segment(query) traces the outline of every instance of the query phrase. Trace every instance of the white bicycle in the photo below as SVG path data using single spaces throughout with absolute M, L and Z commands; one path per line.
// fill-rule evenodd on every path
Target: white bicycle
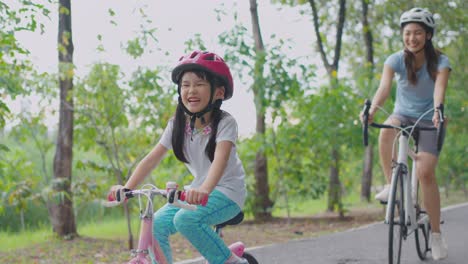
M 417 151 L 419 132 L 425 130 L 437 130 L 437 147 L 440 151 L 443 142 L 444 126 L 443 106 L 442 104 L 437 108 L 440 122 L 438 127 L 425 127 L 417 126 L 422 117 L 432 112 L 432 109 L 423 114 L 413 125 L 403 124 L 396 126 L 373 123 L 369 125 L 376 128 L 389 129 L 396 129 L 400 131 L 394 142 L 394 146 L 398 145 L 398 153 L 397 160 L 393 161 L 391 185 L 390 193 L 386 210 L 385 223 L 389 225 L 388 250 L 389 264 L 400 264 L 401 255 L 402 241 L 414 232 L 417 252 L 420 259 L 424 260 L 431 249 L 429 244 L 431 231 L 428 214 L 420 207 L 421 199 L 419 184 L 416 174 L 416 166 L 415 159 Z M 364 145 L 367 146 L 368 142 L 368 121 L 369 111 L 371 104 L 370 100 L 366 100 L 363 113 L 364 124 L 363 129 Z M 414 141 L 414 149 L 410 149 L 410 140 Z M 408 162 L 408 158 L 412 161 L 410 165 Z

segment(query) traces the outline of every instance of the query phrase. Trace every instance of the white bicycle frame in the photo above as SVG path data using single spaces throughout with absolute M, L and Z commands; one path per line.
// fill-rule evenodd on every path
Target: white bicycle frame
M 416 220 L 416 210 L 415 206 L 417 201 L 417 193 L 418 181 L 416 173 L 416 161 L 414 153 L 409 149 L 409 135 L 401 132 L 399 138 L 398 136 L 399 146 L 398 151 L 397 164 L 403 164 L 407 171 L 402 174 L 403 180 L 403 184 L 404 200 L 403 209 L 405 213 L 405 224 L 409 226 L 409 230 L 414 230 L 418 228 L 418 223 Z M 393 206 L 392 202 L 394 193 L 391 190 L 387 206 L 386 211 L 385 223 L 389 223 L 391 209 Z M 398 184 L 396 174 L 397 170 L 396 167 L 392 173 L 392 177 L 390 190 L 394 189 L 396 184 Z M 408 156 L 412 159 L 411 173 L 408 175 Z

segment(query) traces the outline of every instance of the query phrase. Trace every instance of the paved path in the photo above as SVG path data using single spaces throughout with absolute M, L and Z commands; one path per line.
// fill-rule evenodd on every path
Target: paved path
M 253 248 L 249 248 L 248 252 L 254 255 L 261 264 L 365 264 L 387 263 L 387 242 L 388 226 L 381 223 L 376 223 L 359 228 L 347 231 L 314 238 L 291 241 L 286 243 L 277 244 Z M 422 262 L 418 258 L 415 247 L 414 237 L 412 234 L 407 240 L 403 242 L 402 257 L 401 264 L 426 263 L 457 264 L 468 264 L 468 203 L 466 203 L 442 209 L 442 217 L 445 222 L 442 229 L 449 245 L 449 257 L 445 260 L 437 262 L 432 260 L 429 256 L 428 261 Z M 200 264 L 205 262 L 198 259 L 179 262 L 177 264 Z

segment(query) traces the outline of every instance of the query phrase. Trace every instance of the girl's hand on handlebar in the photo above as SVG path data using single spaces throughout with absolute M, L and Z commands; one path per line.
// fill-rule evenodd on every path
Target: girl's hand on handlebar
M 108 193 L 107 199 L 109 200 L 107 201 L 116 201 L 120 203 L 124 201 L 126 199 L 121 199 L 124 197 L 121 195 L 119 196 L 120 200 L 118 200 L 117 193 L 122 191 L 124 188 L 124 186 L 120 185 L 115 185 L 111 187 Z
M 186 196 L 185 200 L 190 204 L 197 205 L 202 205 L 205 203 L 206 203 L 209 193 L 206 191 L 199 189 L 191 189 L 187 191 L 186 192 Z

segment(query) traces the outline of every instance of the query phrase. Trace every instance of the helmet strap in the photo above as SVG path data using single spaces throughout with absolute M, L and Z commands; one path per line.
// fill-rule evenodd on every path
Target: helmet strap
M 213 103 L 210 102 L 202 111 L 194 113 L 188 110 L 183 103 L 181 98 L 179 95 L 178 100 L 179 104 L 181 105 L 184 111 L 190 118 L 191 139 L 192 141 L 193 139 L 193 135 L 195 128 L 195 123 L 197 118 L 199 118 L 202 124 L 206 124 L 206 121 L 204 115 L 209 112 L 216 108 L 218 109 L 220 108 L 222 104 L 222 100 L 218 99 Z
M 190 118 L 191 139 L 193 142 L 193 135 L 195 128 L 195 123 L 197 118 L 199 118 L 202 124 L 205 124 L 206 122 L 204 115 L 209 112 L 216 108 L 220 108 L 222 104 L 222 99 L 218 99 L 214 102 L 212 102 L 214 97 L 215 91 L 216 89 L 214 84 L 213 81 L 210 81 L 210 87 L 211 85 L 209 102 L 208 104 L 202 111 L 194 113 L 188 110 L 185 106 L 182 101 L 180 90 L 180 85 L 178 88 L 179 97 L 178 98 L 178 102 L 182 107 L 184 111 Z

